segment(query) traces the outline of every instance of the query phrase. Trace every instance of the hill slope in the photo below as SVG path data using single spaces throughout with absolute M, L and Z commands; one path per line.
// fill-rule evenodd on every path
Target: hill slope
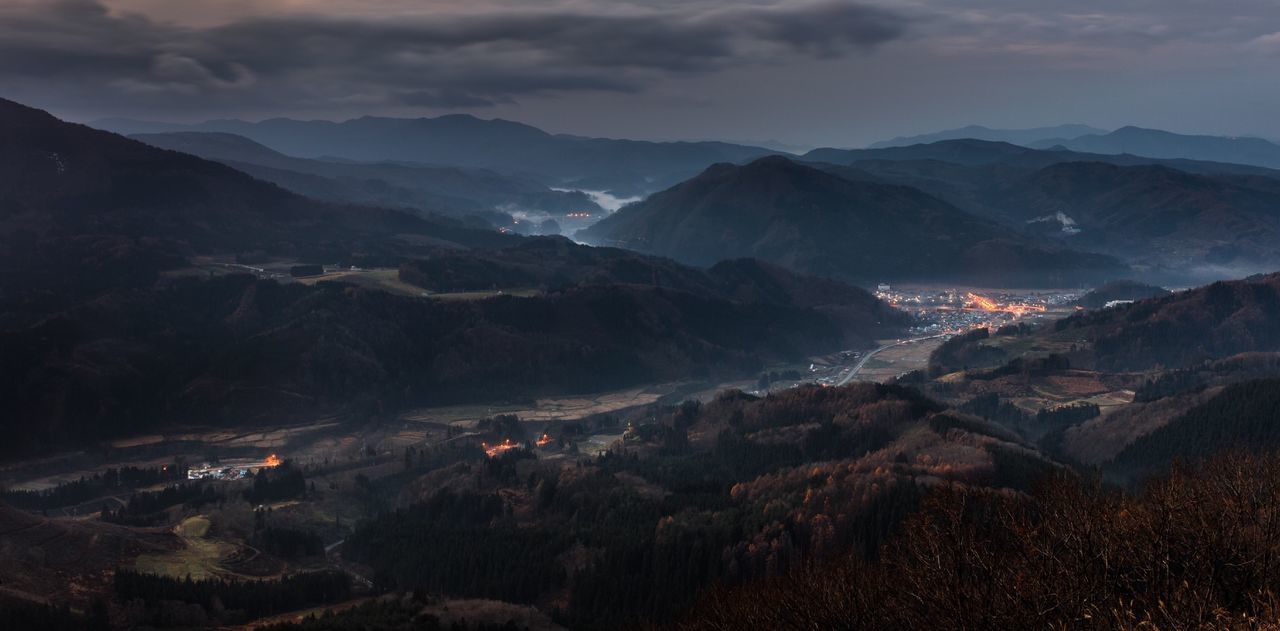
M 667 259 L 646 256 L 626 250 L 578 245 L 562 237 L 531 238 L 516 246 L 500 250 L 460 251 L 404 263 L 399 271 L 401 280 L 436 292 L 528 289 L 555 290 L 571 287 L 602 286 L 638 286 L 685 292 L 739 303 L 815 309 L 840 327 L 847 347 L 869 346 L 875 338 L 894 334 L 909 323 L 906 314 L 893 309 L 864 290 L 837 281 L 801 275 L 754 259 L 725 260 L 706 270 L 689 267 Z
M 881 279 L 962 279 L 983 283 L 1064 282 L 1117 269 L 1117 263 L 1105 257 L 1044 249 L 1007 229 L 974 216 L 912 188 L 846 179 L 778 157 L 769 157 L 744 166 L 716 165 L 693 179 L 617 212 L 581 234 L 589 241 L 620 245 L 704 266 L 726 258 L 751 256 L 807 273 L 866 282 Z
M 1135 256 L 1218 264 L 1242 263 L 1267 266 L 1280 262 L 1280 191 L 1247 186 L 1224 178 L 1193 174 L 1160 166 L 1119 166 L 1089 162 L 1055 164 L 1019 180 L 990 197 L 990 204 L 1016 220 L 1054 225 L 1069 221 L 1071 242 L 1113 253 L 1128 252 Z
M 1221 282 L 1159 298 L 1143 300 L 1131 305 L 1077 315 L 1058 322 L 1054 331 L 1046 331 L 1040 334 L 1083 341 L 1089 346 L 1081 351 L 1081 357 L 1106 370 L 1142 370 L 1157 367 L 1173 368 L 1192 365 L 1206 359 L 1221 358 L 1245 352 L 1280 352 L 1280 273 L 1250 280 Z
M 244 137 L 225 133 L 172 132 L 155 134 L 139 134 L 131 137 L 158 147 L 180 151 L 223 163 L 302 194 L 338 201 L 412 207 L 456 214 L 501 210 L 509 211 L 540 211 L 556 214 L 601 210 L 583 194 L 555 191 L 535 181 L 475 168 L 413 166 L 393 163 L 365 163 L 297 158 L 285 155 Z M 320 183 L 306 175 L 324 178 Z
M 395 256 L 441 248 L 500 246 L 513 240 L 493 230 L 475 229 L 448 218 L 418 216 L 393 210 L 318 202 L 289 192 L 217 163 L 153 147 L 109 133 L 61 121 L 44 112 L 0 99 L 0 205 L 0 324 L 26 313 L 40 314 L 63 308 L 94 292 L 150 284 L 160 271 L 182 266 L 193 255 L 301 258 L 322 261 L 344 260 L 354 255 Z
M 1280 172 L 1256 167 L 1221 163 L 1082 153 L 1063 150 L 1046 151 L 975 140 L 956 140 L 916 146 L 857 151 L 817 150 L 806 157 L 833 163 L 820 168 L 849 179 L 893 183 L 916 187 L 972 213 L 1003 223 L 1011 228 L 1063 240 L 1063 246 L 1102 252 L 1161 271 L 1169 283 L 1193 283 L 1273 269 L 1280 260 L 1280 252 L 1272 245 L 1280 216 Z
M 134 121 L 99 121 L 102 127 L 127 133 L 175 131 L 211 131 L 238 134 L 289 155 L 303 157 L 331 156 L 362 161 L 397 161 L 487 168 L 513 172 L 538 173 L 558 183 L 581 181 L 584 188 L 617 190 L 623 198 L 652 189 L 653 183 L 676 182 L 714 163 L 744 161 L 774 152 L 765 149 L 717 142 L 653 142 L 554 135 L 528 125 L 499 119 L 485 120 L 466 115 L 449 115 L 436 118 L 405 119 L 366 117 L 340 122 L 274 119 L 253 123 L 242 121 L 214 121 L 178 129 L 171 125 L 151 125 Z

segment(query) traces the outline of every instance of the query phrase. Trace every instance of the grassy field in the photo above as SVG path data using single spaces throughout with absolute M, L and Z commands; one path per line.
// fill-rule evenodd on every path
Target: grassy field
M 238 547 L 234 544 L 209 538 L 210 520 L 201 514 L 184 520 L 172 529 L 183 543 L 183 548 L 173 552 L 140 555 L 134 562 L 135 570 L 178 578 L 190 577 L 194 579 L 200 579 L 226 576 L 232 574 L 222 566 L 221 562 L 237 551 Z
M 652 404 L 679 388 L 681 384 L 663 384 L 588 395 L 540 398 L 531 405 L 465 405 L 418 409 L 405 414 L 400 417 L 409 421 L 468 426 L 481 419 L 498 414 L 516 414 L 522 421 L 543 422 L 579 420 L 598 414 L 618 412 L 639 406 Z
M 307 285 L 314 285 L 318 283 L 334 281 L 352 284 L 360 287 L 385 291 L 395 294 L 409 296 L 422 296 L 425 292 L 420 288 L 400 281 L 397 269 L 386 269 L 356 270 L 345 270 L 330 272 L 322 275 L 297 279 L 299 283 Z

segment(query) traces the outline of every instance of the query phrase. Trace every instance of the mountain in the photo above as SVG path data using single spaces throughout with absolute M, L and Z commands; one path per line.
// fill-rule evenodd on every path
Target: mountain
M 1280 260 L 1280 251 L 1273 247 L 1277 216 L 1274 211 L 1280 191 L 1280 171 L 1245 165 L 1034 149 L 972 139 L 874 150 L 818 150 L 807 155 L 805 159 L 823 161 L 817 167 L 847 179 L 912 186 L 936 196 L 968 212 L 996 221 L 1016 230 L 1062 240 L 1066 247 L 1099 251 L 1150 268 L 1171 284 L 1195 283 L 1273 268 Z
M 1280 171 L 1254 165 L 1209 161 L 1201 159 L 1164 158 L 1127 154 L 1088 153 L 1055 146 L 1047 149 L 1030 148 L 1005 142 L 970 139 L 958 139 L 922 144 L 874 149 L 845 149 L 823 148 L 815 149 L 802 156 L 803 161 L 829 163 L 843 166 L 882 163 L 903 163 L 918 162 L 924 164 L 940 162 L 960 166 L 1023 169 L 1037 169 L 1064 162 L 1099 162 L 1121 166 L 1148 165 L 1160 165 L 1189 172 L 1212 175 L 1280 177 Z
M 649 383 L 754 376 L 763 365 L 792 361 L 897 331 L 904 318 L 864 292 L 748 262 L 733 263 L 718 275 L 628 253 L 590 250 L 561 239 L 530 240 L 397 211 L 313 201 L 216 163 L 59 120 L 43 112 L 5 101 L 0 104 L 0 285 L 0 397 L 10 410 L 0 428 L 10 438 L 0 449 L 4 457 L 191 422 L 239 424 L 334 415 L 365 419 L 411 406 L 440 403 L 520 400 L 537 395 L 600 391 Z M 492 260 L 543 271 L 549 282 L 532 296 L 456 301 L 392 294 L 337 282 L 304 283 L 259 279 L 247 274 L 213 275 L 190 260 L 214 256 L 237 261 L 271 258 L 313 260 L 375 260 L 387 265 L 513 245 L 519 247 Z M 684 283 L 655 287 L 652 268 Z M 553 284 L 547 270 L 565 272 Z
M 1103 370 L 1132 371 L 1193 366 L 1207 359 L 1222 358 L 1246 352 L 1280 352 L 1280 273 L 1245 280 L 1218 282 L 1202 287 L 1111 309 L 1087 312 L 1060 321 L 1041 335 L 1059 339 L 1070 339 L 1082 344 L 1072 365 L 1091 365 Z
M 858 162 L 871 160 L 884 161 L 931 160 L 966 166 L 980 166 L 1006 162 L 1021 161 L 1041 155 L 1037 151 L 1010 143 L 969 139 L 958 139 L 931 143 L 870 149 L 849 149 L 817 148 L 801 156 L 806 161 L 848 165 Z
M 436 292 L 537 289 L 545 291 L 573 287 L 626 285 L 662 288 L 740 303 L 815 309 L 841 328 L 845 347 L 862 347 L 909 324 L 907 316 L 882 302 L 866 291 L 837 281 L 801 275 L 754 259 L 724 260 L 707 269 L 689 267 L 664 258 L 653 257 L 622 249 L 579 245 L 562 237 L 535 237 L 506 249 L 457 251 L 405 262 L 400 269 L 400 280 Z
M 365 420 L 413 407 L 459 403 L 510 402 L 554 394 L 599 392 L 638 385 L 686 380 L 754 377 L 763 365 L 799 361 L 809 355 L 846 347 L 842 325 L 826 313 L 794 304 L 734 302 L 721 297 L 660 288 L 617 284 L 571 287 L 530 297 L 502 296 L 486 300 L 436 300 L 396 295 L 329 282 L 312 287 L 238 275 L 206 279 L 182 279 L 161 285 L 103 294 L 28 325 L 0 328 L 0 392 L 10 412 L 0 426 L 9 438 L 0 450 L 2 457 L 171 427 L 177 422 L 231 426 L 300 421 L 328 416 Z
M 1050 166 L 989 193 L 988 207 L 999 209 L 1009 217 L 1057 233 L 1076 246 L 1126 256 L 1131 260 L 1157 260 L 1169 265 L 1242 266 L 1249 272 L 1280 267 L 1280 181 L 1259 188 L 1238 180 L 1189 173 L 1160 166 L 1119 166 L 1090 162 L 1070 162 Z
M 510 227 L 510 216 L 503 218 L 500 212 L 538 212 L 561 216 L 573 212 L 601 213 L 601 209 L 583 193 L 555 191 L 532 179 L 500 174 L 486 169 L 451 167 L 429 167 L 390 163 L 366 163 L 296 158 L 288 156 L 241 136 L 212 132 L 170 132 L 151 134 L 138 134 L 131 137 L 157 147 L 179 151 L 222 163 L 301 194 L 326 200 L 397 207 L 404 206 L 462 216 L 478 214 Z
M 726 258 L 755 257 L 805 273 L 868 282 L 878 279 L 962 279 L 982 283 L 1069 282 L 1118 269 L 1118 263 L 1106 257 L 1044 248 L 1003 227 L 971 215 L 913 188 L 879 183 L 854 181 L 779 157 L 767 157 L 743 166 L 717 164 L 693 179 L 623 209 L 578 235 L 590 242 L 619 245 L 704 266 Z
M 1070 138 L 1047 139 L 1032 144 L 1038 148 L 1049 148 L 1060 147 L 1075 151 L 1109 154 L 1130 154 L 1158 158 L 1176 158 L 1253 165 L 1271 168 L 1280 168 L 1280 145 L 1258 138 L 1179 134 L 1165 131 L 1128 126 L 1116 130 L 1108 134 L 1093 134 Z
M 716 162 L 741 162 L 772 153 L 766 149 L 719 142 L 653 142 L 554 135 L 528 125 L 499 119 L 485 120 L 467 115 L 449 115 L 436 118 L 407 119 L 366 117 L 339 122 L 274 119 L 257 122 L 226 120 L 179 127 L 167 124 L 151 125 L 134 121 L 106 120 L 97 123 L 107 129 L 129 133 L 191 131 L 236 133 L 287 155 L 307 158 L 334 157 L 366 162 L 392 161 L 492 169 L 507 172 L 535 174 L 552 184 L 615 191 L 625 198 L 679 181 Z
M 1144 299 L 1169 295 L 1171 292 L 1164 288 L 1130 280 L 1121 280 L 1107 283 L 1090 291 L 1079 299 L 1076 304 L 1087 309 L 1100 309 L 1114 301 L 1135 301 Z
M 148 285 L 161 271 L 185 266 L 191 256 L 274 257 L 322 261 L 347 260 L 353 256 L 396 256 L 442 248 L 499 246 L 512 240 L 496 231 L 472 228 L 449 218 L 417 216 L 399 211 L 345 204 L 329 204 L 299 196 L 218 163 L 154 147 L 109 133 L 61 121 L 41 111 L 0 99 L 0 205 L 0 305 L 4 320 L 39 315 L 68 305 L 96 291 Z
M 971 139 L 1000 142 L 1029 146 L 1046 139 L 1069 139 L 1087 135 L 1104 134 L 1104 130 L 1081 124 L 1066 124 L 1062 125 L 1021 129 L 994 129 L 977 125 L 973 125 L 926 134 L 911 136 L 901 136 L 867 145 L 871 149 L 875 149 L 931 143 L 948 140 Z

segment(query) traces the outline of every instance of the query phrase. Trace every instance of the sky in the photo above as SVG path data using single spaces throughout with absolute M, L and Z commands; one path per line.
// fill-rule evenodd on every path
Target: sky
M 812 146 L 858 146 L 887 138 L 973 124 L 1012 128 L 1080 122 L 1108 129 L 1131 124 L 1179 132 L 1280 137 L 1280 2 L 1273 0 L 681 0 L 0 0 L 0 95 L 76 120 L 120 117 L 179 122 L 223 118 L 263 119 L 277 116 L 339 120 L 366 115 L 429 116 L 458 112 L 521 121 L 555 132 L 648 139 L 714 139 Z

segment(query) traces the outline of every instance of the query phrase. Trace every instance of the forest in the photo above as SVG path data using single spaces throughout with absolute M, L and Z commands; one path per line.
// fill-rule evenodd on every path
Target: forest
M 849 556 L 799 567 L 787 576 L 708 593 L 678 627 L 690 630 L 805 628 L 811 629 L 1004 628 L 1266 628 L 1274 619 L 1280 595 L 1280 457 L 1226 454 L 1194 467 L 1179 468 L 1130 495 L 1093 480 L 1070 475 L 1053 476 L 1038 484 L 1031 493 L 1013 495 L 975 488 L 945 487 L 930 495 L 873 559 Z
M 570 628 L 612 628 L 641 621 L 675 622 L 701 591 L 715 584 L 738 584 L 784 573 L 810 559 L 850 551 L 870 557 L 894 528 L 941 479 L 984 485 L 1023 487 L 1050 467 L 1010 442 L 1010 433 L 977 418 L 948 416 L 942 407 L 906 387 L 865 384 L 838 389 L 800 388 L 762 399 L 728 391 L 706 405 L 691 402 L 657 411 L 652 420 L 629 429 L 623 446 L 570 467 L 548 466 L 516 450 L 489 460 L 480 468 L 459 461 L 431 477 L 451 480 L 413 506 L 388 511 L 360 525 L 344 544 L 344 554 L 374 569 L 374 583 L 381 589 L 408 592 L 419 589 L 461 597 L 485 597 L 538 605 Z M 973 468 L 954 469 L 928 456 L 930 449 L 949 449 L 972 441 Z M 923 430 L 938 447 L 893 447 L 901 437 Z

